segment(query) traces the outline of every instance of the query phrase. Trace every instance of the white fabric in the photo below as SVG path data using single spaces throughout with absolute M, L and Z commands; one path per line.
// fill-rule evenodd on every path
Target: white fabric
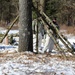
M 42 39 L 42 34 L 40 32 L 38 35 L 38 49 L 41 49 Z
M 54 47 L 54 43 L 52 39 L 52 38 L 47 35 L 45 45 L 43 49 L 43 53 L 44 52 L 47 50 L 52 51 L 53 47 Z

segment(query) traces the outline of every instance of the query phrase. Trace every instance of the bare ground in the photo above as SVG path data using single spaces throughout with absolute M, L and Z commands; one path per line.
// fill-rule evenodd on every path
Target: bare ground
M 60 31 L 62 28 L 62 30 L 66 30 L 67 32 L 67 34 L 74 34 L 75 36 L 75 26 L 71 26 L 61 25 L 60 27 Z

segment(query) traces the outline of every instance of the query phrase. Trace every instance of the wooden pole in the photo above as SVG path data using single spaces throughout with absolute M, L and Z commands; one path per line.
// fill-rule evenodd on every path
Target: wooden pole
M 58 50 L 62 52 L 63 57 L 66 58 L 66 54 L 65 54 L 63 49 L 61 49 L 59 45 L 52 34 L 52 32 L 50 32 L 50 31 L 46 25 L 45 26 L 46 23 L 42 20 L 44 19 L 41 19 L 44 25 L 46 31 L 50 38 L 51 37 L 52 37 L 52 41 L 53 40 L 55 45 Z
M 37 26 L 36 27 L 37 29 L 36 32 L 37 30 L 36 35 L 36 50 L 38 54 L 38 12 L 37 14 Z M 37 10 L 38 8 L 38 2 L 36 0 L 37 6 Z
M 61 34 L 61 35 L 71 48 L 72 45 L 71 44 L 64 35 Z
M 73 51 L 71 47 L 70 47 L 68 43 L 66 43 L 66 41 L 61 35 L 56 27 L 46 14 L 43 12 L 43 14 L 45 17 L 49 25 L 50 22 L 51 24 L 54 28 L 54 30 L 55 30 L 57 35 L 62 42 L 68 49 L 71 53 Z
M 11 29 L 16 21 L 18 20 L 19 16 L 17 16 L 13 22 L 11 24 L 7 31 L 4 35 L 0 41 L 0 43 L 2 43 L 4 39 L 8 34 Z
M 56 32 L 57 35 L 62 42 L 68 49 L 68 51 L 72 53 L 72 55 L 73 53 L 74 55 L 73 50 L 72 48 L 67 45 L 69 44 L 66 44 L 66 42 L 59 32 L 55 25 L 53 23 L 49 18 L 44 12 L 42 13 L 41 13 L 36 9 L 38 8 L 34 8 L 36 7 L 32 4 L 33 7 L 36 12 L 37 13 L 38 13 L 40 17 L 41 17 L 46 24 L 46 25 L 50 26 L 50 24 L 51 24 Z M 51 30 L 52 30 L 52 29 L 51 28 Z

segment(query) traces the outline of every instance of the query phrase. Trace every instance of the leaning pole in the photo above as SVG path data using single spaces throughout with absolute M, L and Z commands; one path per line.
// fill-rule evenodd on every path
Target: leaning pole
M 2 43 L 4 39 L 8 34 L 11 29 L 17 20 L 18 20 L 19 16 L 17 16 L 11 24 L 6 32 L 0 41 L 0 43 Z

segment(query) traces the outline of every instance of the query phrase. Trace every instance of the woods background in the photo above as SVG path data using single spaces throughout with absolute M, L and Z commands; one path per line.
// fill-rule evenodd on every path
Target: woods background
M 44 8 L 43 6 L 44 10 L 44 11 L 52 20 L 53 17 L 57 17 L 58 22 L 61 24 L 71 25 L 75 25 L 75 13 L 74 15 L 75 11 L 75 0 L 38 0 L 39 3 L 39 9 L 40 7 L 40 6 L 44 4 Z M 4 23 L 3 22 L 7 24 L 11 22 L 18 14 L 19 8 L 19 3 L 18 5 L 19 0 L 0 0 L 0 23 Z M 33 18 L 36 18 L 36 15 L 34 11 L 33 12 Z M 36 2 L 37 0 L 33 0 L 33 2 L 35 5 L 36 7 Z

